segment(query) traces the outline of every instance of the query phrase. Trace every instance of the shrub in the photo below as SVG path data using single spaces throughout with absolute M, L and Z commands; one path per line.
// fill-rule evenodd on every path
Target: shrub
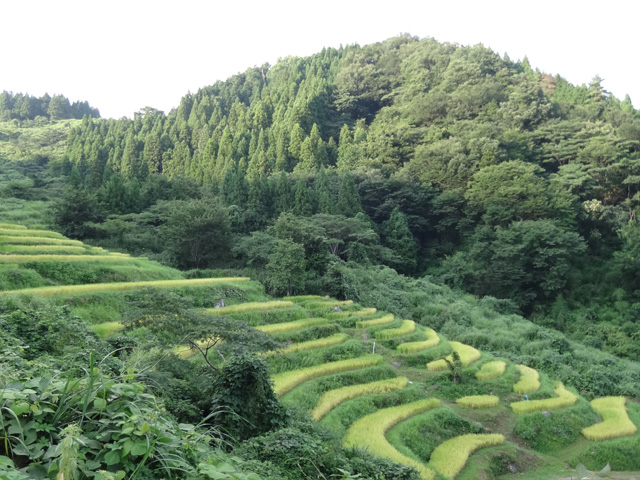
M 448 342 L 454 351 L 458 353 L 460 360 L 465 367 L 479 359 L 481 355 L 479 351 L 472 347 L 455 341 Z M 431 371 L 436 371 L 447 370 L 449 367 L 447 362 L 443 359 L 439 359 L 428 363 L 426 368 Z M 451 363 L 453 360 L 452 355 L 447 357 Z
M 427 340 L 414 342 L 409 342 L 401 344 L 397 348 L 398 352 L 405 354 L 412 353 L 434 347 L 440 343 L 440 338 L 434 330 L 430 328 L 425 328 L 425 333 L 427 337 Z
M 518 365 L 516 366 L 521 373 L 521 377 L 519 381 L 514 384 L 513 388 L 514 392 L 522 394 L 531 393 L 536 391 L 540 388 L 539 373 L 535 369 L 522 365 Z
M 378 455 L 385 457 L 402 464 L 413 466 L 421 475 L 423 479 L 430 480 L 435 478 L 435 473 L 422 463 L 406 456 L 397 451 L 385 438 L 385 432 L 398 423 L 412 416 L 438 406 L 441 402 L 437 399 L 431 398 L 416 401 L 398 406 L 382 409 L 374 413 L 361 418 L 352 424 L 343 440 L 345 446 L 366 449 Z
M 283 395 L 301 383 L 313 378 L 351 370 L 360 369 L 376 365 L 383 361 L 383 357 L 379 355 L 368 355 L 366 356 L 327 363 L 311 367 L 294 370 L 277 374 L 272 377 L 274 384 L 274 391 L 278 397 Z
M 66 295 L 73 295 L 94 292 L 110 291 L 131 290 L 147 287 L 166 288 L 206 285 L 222 283 L 231 283 L 248 282 L 250 279 L 246 277 L 231 277 L 227 278 L 188 279 L 174 280 L 161 280 L 151 281 L 129 282 L 100 283 L 96 284 L 43 287 L 18 290 L 13 290 L 0 292 L 0 294 L 27 294 L 41 296 Z
M 406 376 L 368 383 L 348 386 L 328 391 L 322 395 L 312 413 L 312 418 L 317 421 L 338 405 L 348 400 L 361 396 L 378 393 L 386 393 L 393 390 L 404 388 L 408 383 Z
M 577 401 L 578 396 L 567 390 L 561 382 L 557 382 L 554 389 L 557 396 L 556 398 L 545 399 L 515 402 L 511 403 L 511 407 L 515 413 L 519 414 L 545 410 L 552 410 L 573 405 Z
M 376 338 L 382 340 L 386 340 L 397 337 L 409 335 L 415 331 L 415 322 L 411 320 L 403 320 L 401 326 L 397 328 L 390 329 L 386 329 L 376 332 L 375 335 Z
M 599 441 L 632 435 L 637 432 L 637 427 L 631 420 L 628 415 L 625 405 L 626 401 L 626 397 L 605 397 L 592 400 L 591 405 L 594 409 L 602 418 L 604 422 L 593 425 L 582 430 L 582 434 L 590 440 Z
M 290 322 L 262 325 L 255 328 L 267 334 L 281 333 L 293 331 L 319 325 L 323 325 L 329 323 L 329 320 L 324 318 L 307 318 Z
M 360 321 L 356 323 L 356 328 L 364 328 L 386 324 L 394 321 L 394 316 L 390 314 L 379 317 L 370 320 Z
M 482 365 L 481 369 L 476 373 L 476 378 L 479 380 L 489 380 L 497 378 L 503 375 L 506 367 L 506 362 L 502 361 L 491 361 Z
M 470 455 L 476 450 L 502 444 L 504 441 L 504 436 L 500 434 L 467 434 L 446 441 L 440 445 L 433 451 L 429 465 L 433 469 L 447 477 L 453 478 L 460 472 L 465 465 Z
M 492 395 L 476 395 L 472 396 L 468 396 L 462 397 L 456 400 L 456 402 L 460 407 L 465 408 L 487 408 L 497 406 L 499 403 L 499 397 Z

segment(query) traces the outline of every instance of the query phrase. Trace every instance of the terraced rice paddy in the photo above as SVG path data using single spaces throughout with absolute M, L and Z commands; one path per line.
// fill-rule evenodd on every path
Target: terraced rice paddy
M 478 360 L 481 355 L 478 350 L 470 346 L 457 342 L 451 341 L 449 343 L 452 349 L 457 352 L 463 365 L 465 367 Z M 427 363 L 427 369 L 431 371 L 439 371 L 449 369 L 448 364 L 444 359 L 440 359 Z M 453 361 L 452 356 L 447 357 L 448 361 Z
M 595 411 L 599 414 L 603 421 L 582 430 L 582 434 L 588 439 L 594 441 L 600 441 L 632 435 L 637 432 L 637 427 L 631 420 L 628 415 L 625 405 L 626 401 L 626 397 L 605 397 L 592 400 L 591 405 Z
M 31 255 L 23 254 L 25 255 L 0 255 L 0 263 L 17 263 L 40 262 L 114 262 L 133 261 L 146 260 L 146 258 L 142 257 L 112 256 L 114 255 L 57 255 L 53 254 Z
M 381 340 L 386 340 L 398 337 L 409 335 L 415 331 L 415 322 L 411 320 L 403 320 L 400 328 L 386 329 L 376 332 L 375 337 Z
M 497 406 L 499 403 L 499 399 L 497 396 L 489 395 L 477 395 L 473 396 L 468 396 L 457 399 L 456 402 L 458 405 L 464 408 L 487 408 Z
M 379 355 L 367 355 L 367 356 L 327 363 L 274 375 L 272 378 L 274 382 L 274 391 L 277 396 L 281 396 L 303 382 L 319 376 L 329 375 L 335 373 L 370 367 L 378 364 L 383 361 L 383 357 Z
M 578 396 L 567 390 L 561 382 L 557 382 L 555 386 L 554 391 L 557 397 L 555 398 L 536 400 L 523 401 L 511 403 L 511 407 L 515 413 L 520 414 L 546 410 L 552 410 L 573 405 L 578 400 Z
M 308 318 L 289 322 L 272 324 L 262 325 L 255 328 L 267 334 L 272 334 L 288 332 L 304 329 L 314 326 L 323 325 L 329 323 L 329 320 L 325 318 Z
M 437 346 L 440 342 L 440 338 L 434 330 L 430 328 L 425 328 L 424 332 L 428 340 L 413 342 L 409 342 L 403 343 L 397 347 L 398 352 L 405 354 L 413 353 L 431 348 Z
M 159 288 L 163 288 L 186 287 L 210 285 L 222 283 L 240 283 L 249 281 L 249 277 L 228 277 L 222 278 L 186 279 L 131 282 L 120 282 L 62 286 L 44 287 L 5 291 L 1 291 L 0 294 L 5 295 L 24 294 L 40 296 L 67 295 L 73 295 L 98 292 L 131 290 L 148 287 Z
M 302 351 L 328 347 L 331 346 L 340 344 L 346 341 L 350 337 L 344 333 L 337 333 L 332 336 L 304 342 L 294 343 L 278 351 L 268 352 L 269 355 L 276 354 L 285 355 Z
M 216 308 L 205 309 L 203 313 L 221 315 L 235 313 L 240 313 L 252 311 L 262 311 L 276 309 L 287 308 L 293 306 L 295 302 L 289 301 L 271 301 L 267 302 L 250 302 Z
M 476 373 L 476 378 L 479 380 L 490 380 L 501 377 L 503 375 L 506 368 L 506 362 L 502 361 L 491 361 L 482 365 L 481 369 Z
M 382 325 L 390 323 L 394 321 L 395 317 L 392 315 L 383 315 L 383 316 L 376 318 L 368 320 L 356 322 L 356 328 L 365 328 Z
M 540 389 L 540 385 L 539 374 L 536 370 L 526 366 L 522 365 L 517 365 L 516 367 L 520 372 L 521 376 L 519 381 L 515 384 L 513 388 L 514 392 L 522 394 L 526 394 L 534 392 Z
M 453 478 L 458 475 L 466 463 L 470 455 L 475 451 L 479 449 L 499 445 L 504 442 L 504 436 L 500 434 L 469 434 L 456 437 L 446 441 L 437 447 L 433 452 L 428 466 L 449 478 Z

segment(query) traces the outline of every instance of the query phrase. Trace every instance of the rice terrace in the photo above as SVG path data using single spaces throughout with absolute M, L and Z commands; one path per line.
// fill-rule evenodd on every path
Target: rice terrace
M 38 271 L 38 281 L 44 286 L 6 289 L 0 293 L 1 299 L 20 303 L 46 296 L 56 305 L 67 305 L 74 314 L 86 320 L 97 335 L 107 338 L 121 332 L 134 337 L 147 327 L 121 323 L 124 313 L 114 307 L 105 323 L 104 305 L 116 305 L 112 299 L 136 290 L 157 289 L 192 299 L 199 313 L 212 319 L 226 317 L 252 326 L 283 345 L 262 355 L 269 365 L 274 391 L 284 405 L 300 408 L 343 439 L 345 447 L 361 448 L 416 469 L 423 480 L 441 478 L 482 479 L 482 472 L 500 462 L 518 470 L 518 478 L 551 478 L 566 462 L 600 467 L 588 452 L 596 451 L 603 456 L 613 446 L 638 443 L 637 423 L 640 419 L 640 405 L 623 397 L 596 398 L 589 403 L 573 389 L 532 368 L 481 351 L 441 335 L 428 326 L 349 301 L 337 301 L 327 297 L 303 296 L 272 299 L 264 294 L 262 286 L 248 278 L 232 277 L 184 279 L 176 272 L 142 258 L 114 254 L 79 243 L 68 253 L 65 245 L 56 246 L 62 253 L 52 255 L 46 245 L 33 244 L 33 238 L 65 238 L 50 231 L 32 231 L 20 225 L 3 224 L 0 264 L 17 275 Z M 61 285 L 47 278 L 47 272 L 59 271 L 68 265 L 118 270 L 122 266 L 138 269 L 135 281 Z M 3 408 L 21 412 L 22 399 L 11 385 L 0 393 Z M 527 440 L 546 435 L 553 436 L 554 448 L 537 448 Z M 197 349 L 186 344 L 181 357 L 195 363 L 204 361 Z M 458 383 L 451 381 L 456 367 L 463 380 Z M 220 298 L 228 299 L 223 306 L 211 306 Z M 201 342 L 200 353 L 207 347 Z

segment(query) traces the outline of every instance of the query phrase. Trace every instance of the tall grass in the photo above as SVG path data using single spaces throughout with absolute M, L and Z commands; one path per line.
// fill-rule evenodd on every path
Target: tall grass
M 123 329 L 124 325 L 118 322 L 106 322 L 98 324 L 90 325 L 90 328 L 99 336 L 103 338 L 111 335 L 117 331 Z
M 626 397 L 606 397 L 594 399 L 590 402 L 592 407 L 603 419 L 602 423 L 593 425 L 582 430 L 582 434 L 588 439 L 594 441 L 601 441 L 635 434 L 638 431 L 636 426 L 629 417 L 625 405 L 626 401 Z
M 462 397 L 456 400 L 456 402 L 460 407 L 465 408 L 487 408 L 497 406 L 499 403 L 499 397 L 492 395 L 475 395 L 469 396 Z
M 479 351 L 473 347 L 460 343 L 461 342 L 450 341 L 449 343 L 453 350 L 458 353 L 463 366 L 467 366 L 479 359 L 481 355 Z M 427 369 L 431 371 L 439 371 L 448 369 L 448 364 L 444 359 L 440 359 L 427 363 Z M 451 355 L 446 358 L 450 361 L 454 361 Z
M 544 399 L 515 402 L 510 404 L 515 413 L 520 414 L 546 410 L 551 410 L 571 406 L 577 401 L 578 396 L 567 390 L 561 382 L 557 382 L 555 386 L 554 391 L 557 397 L 548 399 Z
M 83 243 L 77 240 L 72 240 L 64 238 L 56 238 L 32 236 L 18 236 L 2 235 L 0 238 L 0 243 L 27 245 L 39 244 L 46 245 L 50 244 L 61 245 L 83 245 Z
M 388 314 L 383 316 L 369 320 L 359 321 L 355 324 L 357 328 L 366 328 L 374 326 L 382 325 L 393 322 L 395 318 L 392 314 Z
M 235 305 L 231 305 L 219 308 L 213 308 L 205 309 L 203 313 L 210 314 L 217 314 L 221 315 L 235 313 L 242 313 L 252 311 L 261 311 L 275 309 L 287 308 L 293 306 L 295 302 L 289 301 L 270 301 L 266 302 L 249 302 Z
M 366 356 L 326 363 L 310 367 L 289 371 L 274 375 L 272 379 L 274 383 L 274 391 L 278 397 L 283 395 L 294 388 L 301 383 L 317 377 L 352 370 L 367 368 L 378 364 L 383 361 L 383 357 L 379 355 L 366 355 Z
M 458 475 L 465 465 L 470 455 L 476 450 L 493 446 L 501 445 L 504 441 L 504 436 L 500 434 L 469 434 L 455 437 L 440 444 L 433 452 L 428 466 L 448 478 L 453 478 Z
M 29 230 L 17 229 L 10 229 L 0 228 L 0 235 L 5 235 L 19 237 L 25 236 L 28 237 L 44 237 L 61 238 L 65 238 L 64 236 L 57 232 L 46 230 L 35 230 L 27 229 Z
M 257 329 L 265 333 L 270 334 L 289 332 L 303 329 L 314 326 L 328 324 L 329 320 L 325 318 L 317 318 L 308 318 L 287 322 L 263 325 L 255 327 Z
M 536 391 L 540 388 L 540 384 L 539 375 L 538 371 L 534 369 L 527 366 L 521 365 L 517 365 L 516 368 L 521 372 L 521 376 L 518 382 L 514 384 L 513 388 L 514 392 L 518 393 L 523 394 L 531 393 Z
M 371 394 L 386 393 L 395 390 L 404 388 L 408 384 L 408 380 L 405 376 L 367 383 L 347 386 L 325 392 L 320 398 L 316 406 L 312 412 L 312 417 L 315 421 L 319 421 L 323 417 L 330 411 L 338 405 L 348 400 L 362 396 Z
M 401 326 L 397 328 L 386 329 L 379 331 L 375 333 L 375 337 L 380 340 L 386 340 L 398 337 L 409 335 L 415 331 L 415 322 L 411 320 L 403 320 Z
M 323 348 L 340 344 L 346 341 L 348 337 L 348 335 L 344 333 L 337 333 L 328 337 L 302 342 L 294 343 L 286 347 L 279 350 L 270 351 L 265 354 L 269 356 L 277 354 L 285 355 L 302 351 Z
M 215 284 L 222 283 L 236 283 L 247 282 L 251 279 L 247 277 L 229 277 L 225 278 L 182 279 L 178 280 L 162 280 L 131 282 L 97 283 L 95 284 L 43 287 L 18 290 L 0 291 L 0 294 L 4 295 L 27 294 L 40 296 L 71 295 L 99 292 L 131 290 L 148 287 L 162 288 L 185 287 Z
M 21 255 L 14 255 L 8 254 L 6 255 L 0 255 L 0 263 L 16 263 L 39 262 L 82 262 L 86 261 L 95 262 L 114 262 L 147 260 L 145 257 L 133 257 L 102 255 L 58 255 L 54 254 L 32 255 L 25 254 Z
M 397 351 L 404 354 L 412 353 L 428 349 L 438 345 L 440 343 L 440 339 L 437 333 L 433 329 L 429 328 L 425 328 L 424 332 L 427 338 L 428 339 L 423 341 L 409 342 L 401 344 L 397 347 Z
M 479 380 L 489 380 L 501 377 L 503 375 L 506 368 L 506 362 L 497 360 L 488 362 L 482 365 L 481 369 L 476 373 L 476 378 Z
M 436 407 L 440 404 L 440 400 L 433 398 L 429 398 L 393 407 L 382 409 L 372 414 L 363 417 L 354 422 L 348 430 L 343 440 L 343 444 L 347 447 L 356 447 L 368 450 L 373 453 L 390 459 L 396 462 L 414 467 L 420 474 L 423 480 L 435 480 L 435 473 L 421 462 L 402 454 L 389 443 L 385 437 L 385 433 L 396 424 L 414 415 Z

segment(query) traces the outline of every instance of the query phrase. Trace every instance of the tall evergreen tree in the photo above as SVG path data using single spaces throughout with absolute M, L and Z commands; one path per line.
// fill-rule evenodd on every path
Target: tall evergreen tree
M 336 211 L 348 217 L 352 217 L 363 211 L 360 197 L 352 175 L 349 173 L 345 173 L 342 177 L 340 187 L 338 194 L 337 207 Z

